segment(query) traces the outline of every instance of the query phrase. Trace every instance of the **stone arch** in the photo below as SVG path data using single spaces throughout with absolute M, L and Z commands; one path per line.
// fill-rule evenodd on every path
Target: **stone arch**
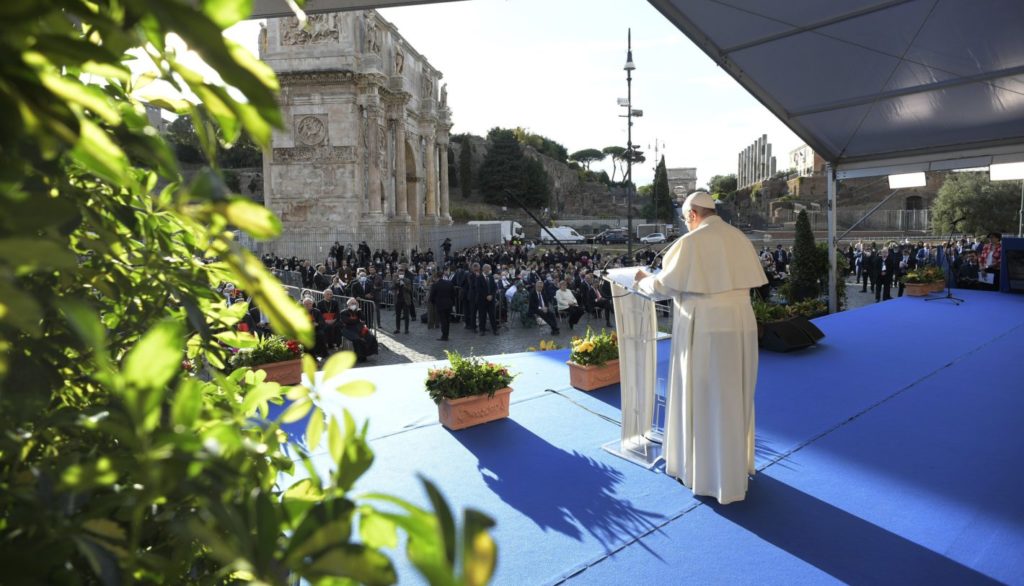
M 920 210 L 924 209 L 923 197 L 916 195 L 905 197 L 905 203 L 904 210 Z

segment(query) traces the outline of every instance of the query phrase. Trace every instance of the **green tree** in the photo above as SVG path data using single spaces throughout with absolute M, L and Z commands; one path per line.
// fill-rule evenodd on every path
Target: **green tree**
M 569 160 L 577 162 L 584 166 L 589 171 L 592 163 L 603 160 L 607 155 L 600 150 L 596 149 L 584 149 L 573 153 L 569 156 Z
M 798 213 L 795 229 L 795 241 L 789 268 L 789 296 L 792 303 L 819 296 L 819 277 L 822 265 L 821 250 L 816 246 L 814 237 L 806 210 L 802 210 Z
M 708 186 L 708 190 L 710 194 L 719 196 L 719 198 L 724 200 L 732 198 L 737 190 L 737 179 L 735 174 L 727 175 L 715 175 L 709 181 Z
M 189 116 L 180 116 L 167 125 L 166 136 L 167 140 L 174 150 L 175 157 L 179 162 L 189 164 L 202 164 L 205 160 L 202 153 L 197 134 Z
M 459 159 L 459 183 L 462 196 L 465 200 L 471 197 L 473 185 L 472 160 L 473 154 L 473 149 L 471 141 L 466 137 L 461 143 Z
M 612 156 L 611 157 L 613 172 L 611 176 L 611 181 L 614 182 L 617 170 L 620 164 L 623 166 L 622 170 L 623 176 L 625 173 L 625 168 L 624 170 L 625 160 L 624 155 L 626 151 L 625 147 L 615 146 L 608 146 L 601 150 L 606 155 Z
M 651 200 L 643 210 L 643 215 L 661 222 L 672 222 L 674 218 L 674 207 L 668 182 L 667 171 L 663 155 L 655 171 L 655 177 L 651 193 Z
M 932 212 L 933 230 L 939 233 L 948 233 L 953 221 L 960 218 L 966 218 L 957 228 L 967 233 L 984 234 L 991 232 L 1013 232 L 1017 229 L 1021 194 L 1021 183 L 1016 181 L 990 181 L 985 173 L 960 172 L 948 174 L 931 207 Z
M 499 128 L 495 128 L 488 132 L 488 150 L 479 171 L 479 182 L 481 191 L 485 200 L 497 204 L 505 204 L 507 191 L 527 205 L 540 207 L 546 205 L 548 197 L 548 177 L 541 163 L 525 156 L 513 130 Z M 543 190 L 540 183 L 544 184 Z
M 0 557 L 5 581 L 14 584 L 100 584 L 341 583 L 391 583 L 397 579 L 386 549 L 395 549 L 402 528 L 409 557 L 427 580 L 440 583 L 487 582 L 495 560 L 486 516 L 467 510 L 459 540 L 448 507 L 432 485 L 425 484 L 435 515 L 395 497 L 357 498 L 352 488 L 373 461 L 365 435 L 349 415 L 327 418 L 312 406 L 329 387 L 283 387 L 246 368 L 226 374 L 224 346 L 253 347 L 255 337 L 235 330 L 247 304 L 227 305 L 215 287 L 227 280 L 251 294 L 279 333 L 311 345 L 314 336 L 307 316 L 252 254 L 239 246 L 232 231 L 237 228 L 256 238 L 273 238 L 281 224 L 267 209 L 227 192 L 216 153 L 246 132 L 262 146 L 282 121 L 275 94 L 277 80 L 266 66 L 221 33 L 249 14 L 246 1 L 181 2 L 144 0 L 116 3 L 64 0 L 60 2 L 8 2 L 0 10 L 0 102 L 8 113 L 0 123 L 0 352 Z M 192 118 L 205 166 L 186 184 L 168 143 L 152 131 L 138 97 L 151 77 L 133 78 L 124 63 L 127 50 L 142 47 L 173 96 L 147 92 L 149 104 Z M 281 424 L 309 418 L 304 440 L 313 450 L 324 437 L 332 463 L 330 473 L 318 473 L 303 445 L 286 446 Z M 164 38 L 175 32 L 218 73 L 212 82 L 165 50 Z M 355 356 L 340 352 L 324 366 L 326 379 L 352 365 Z M 365 383 L 354 383 L 337 390 L 354 396 L 373 391 Z M 292 401 L 281 417 L 268 418 L 269 405 Z M 180 98 L 184 93 L 206 101 L 205 110 Z M 298 471 L 307 478 L 282 487 L 288 474 Z M 312 382 L 316 364 L 305 359 L 306 372 Z

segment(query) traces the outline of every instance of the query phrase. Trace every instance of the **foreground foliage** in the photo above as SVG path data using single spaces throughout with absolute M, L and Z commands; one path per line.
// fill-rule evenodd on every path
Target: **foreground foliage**
M 286 389 L 243 367 L 226 376 L 227 346 L 252 347 L 256 339 L 233 329 L 247 306 L 227 306 L 214 287 L 229 280 L 254 296 L 278 333 L 309 345 L 313 336 L 308 318 L 258 260 L 234 242 L 233 228 L 262 239 L 276 236 L 280 223 L 266 210 L 228 192 L 217 166 L 217 151 L 247 135 L 264 147 L 281 119 L 275 100 L 276 79 L 266 67 L 220 32 L 247 15 L 252 3 L 242 0 L 123 0 L 10 0 L 0 4 L 0 264 L 0 565 L 9 584 L 213 584 L 252 581 L 289 585 L 300 577 L 317 584 L 392 583 L 398 578 L 385 550 L 397 548 L 401 528 L 408 557 L 427 580 L 436 584 L 487 583 L 497 558 L 485 515 L 467 510 L 458 533 L 454 517 L 436 489 L 425 482 L 430 511 L 389 495 L 356 495 L 356 482 L 374 460 L 365 433 L 348 415 L 327 419 L 313 405 L 330 387 Z M 191 118 L 207 168 L 185 184 L 170 149 L 147 120 L 145 103 Z M 280 426 L 306 419 L 305 445 L 314 450 L 324 441 L 333 464 L 326 471 L 312 467 L 306 447 L 287 444 Z M 173 31 L 219 74 L 207 77 L 185 65 L 167 41 Z M 133 77 L 125 65 L 129 48 L 157 73 Z M 328 381 L 354 363 L 352 354 L 339 354 L 325 366 Z M 356 397 L 373 391 L 366 383 L 349 383 L 338 390 Z M 291 406 L 269 421 L 270 406 L 288 400 Z M 196 95 L 203 108 L 181 98 Z M 306 357 L 309 381 L 316 366 Z

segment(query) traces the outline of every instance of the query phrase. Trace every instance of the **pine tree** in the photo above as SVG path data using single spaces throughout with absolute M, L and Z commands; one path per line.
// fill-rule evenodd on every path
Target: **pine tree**
M 652 198 L 652 202 L 654 209 L 651 215 L 655 219 L 660 221 L 669 222 L 673 221 L 674 209 L 668 182 L 667 171 L 664 157 L 663 155 L 656 169 Z
M 798 215 L 795 228 L 795 241 L 792 256 L 790 260 L 789 295 L 791 302 L 797 302 L 807 299 L 817 297 L 819 293 L 818 280 L 819 257 L 821 253 L 816 245 L 813 233 L 806 210 L 801 210 Z

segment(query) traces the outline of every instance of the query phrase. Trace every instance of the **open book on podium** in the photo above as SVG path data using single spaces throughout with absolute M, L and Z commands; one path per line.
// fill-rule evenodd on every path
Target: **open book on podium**
M 606 451 L 647 468 L 653 468 L 661 457 L 663 446 L 652 435 L 657 377 L 657 352 L 658 326 L 655 303 L 672 297 L 639 291 L 635 287 L 634 277 L 641 268 L 650 275 L 652 270 L 641 266 L 606 270 L 602 277 L 611 283 L 619 351 L 621 402 L 621 437 L 602 446 Z

